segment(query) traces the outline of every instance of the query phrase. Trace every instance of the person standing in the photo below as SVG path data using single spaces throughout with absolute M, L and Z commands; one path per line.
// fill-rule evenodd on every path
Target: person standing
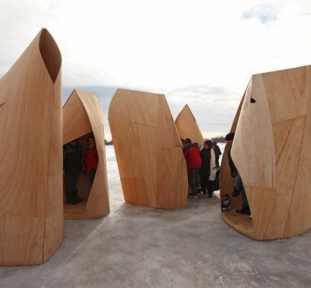
M 213 148 L 213 146 L 212 141 L 208 140 L 204 142 L 203 148 L 200 153 L 202 164 L 200 171 L 200 175 L 201 187 L 203 194 L 206 195 L 206 190 L 207 192 L 209 197 L 212 197 L 214 190 L 213 186 L 214 188 L 213 182 L 215 181 L 210 181 L 209 178 L 211 173 L 216 166 L 216 154 Z
M 222 156 L 222 153 L 218 145 L 217 146 L 217 142 L 214 138 L 212 141 L 213 145 L 214 153 L 215 151 L 216 161 L 216 166 L 219 167 L 219 160 L 221 154 Z
M 200 184 L 198 175 L 200 170 L 201 164 L 201 160 L 199 147 L 193 144 L 192 145 L 191 139 L 187 138 L 186 137 L 185 142 L 186 146 L 183 149 L 184 156 L 187 164 L 188 178 L 189 185 L 192 193 L 188 195 L 191 198 L 198 198 L 198 193 L 197 188 L 199 184 Z
M 226 135 L 225 139 L 227 143 L 230 147 L 229 148 L 228 154 L 230 170 L 230 173 L 234 183 L 234 190 L 231 195 L 233 197 L 237 197 L 241 192 L 242 194 L 242 209 L 238 209 L 237 208 L 236 213 L 242 214 L 251 215 L 249 205 L 241 177 L 231 157 L 231 150 L 234 138 L 235 133 L 230 133 Z
M 65 176 L 66 204 L 74 205 L 84 200 L 78 196 L 77 184 L 79 176 L 82 169 L 82 154 L 83 154 L 81 146 L 76 139 L 67 144 L 63 148 L 63 156 Z
M 98 153 L 96 147 L 94 136 L 90 136 L 89 138 L 88 136 L 88 147 L 85 152 L 84 158 L 84 162 L 83 169 L 84 173 L 88 175 L 90 184 L 92 186 L 93 184 L 97 169 L 98 163 Z

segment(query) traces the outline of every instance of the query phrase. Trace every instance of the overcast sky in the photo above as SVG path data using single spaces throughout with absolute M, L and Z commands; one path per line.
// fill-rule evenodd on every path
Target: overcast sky
M 0 0 L 0 78 L 6 73 L 37 34 L 42 27 L 47 28 L 56 41 L 61 51 L 63 60 L 63 103 L 67 99 L 73 89 L 77 88 L 96 92 L 102 101 L 106 139 L 111 140 L 110 130 L 107 119 L 110 100 L 118 87 L 166 94 L 174 119 L 185 105 L 189 105 L 205 138 L 225 135 L 229 130 L 241 98 L 252 74 L 301 66 L 311 64 L 311 0 L 231 0 L 203 1 L 165 0 L 143 1 L 127 0 L 122 1 L 86 0 Z

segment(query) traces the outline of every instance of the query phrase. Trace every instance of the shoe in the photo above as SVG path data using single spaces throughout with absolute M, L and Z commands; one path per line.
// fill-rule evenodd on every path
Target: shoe
M 228 194 L 225 194 L 225 197 L 223 199 L 222 204 L 223 202 L 222 207 L 222 211 L 227 211 L 231 209 L 231 206 L 229 196 Z
M 197 195 L 189 194 L 188 196 L 189 198 L 198 199 L 198 196 Z
M 72 198 L 77 202 L 83 202 L 84 200 L 84 199 L 79 197 L 78 195 L 78 191 L 74 191 L 73 193 L 73 197 Z
M 240 214 L 251 215 L 250 209 L 247 207 L 243 207 L 242 209 L 238 209 L 237 208 L 236 213 Z
M 77 204 L 77 202 L 73 197 L 72 193 L 66 193 L 67 198 L 66 200 L 66 204 L 75 205 Z
M 233 192 L 231 194 L 232 197 L 237 197 L 240 193 L 240 191 L 235 188 L 234 188 Z

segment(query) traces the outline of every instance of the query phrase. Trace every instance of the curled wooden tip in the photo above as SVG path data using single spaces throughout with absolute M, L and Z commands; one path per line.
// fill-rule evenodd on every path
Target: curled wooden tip
M 55 83 L 55 82 L 57 78 L 61 67 L 62 61 L 61 54 L 57 45 L 54 39 L 51 35 L 47 29 L 42 29 L 39 42 L 39 47 L 42 58 L 53 83 Z

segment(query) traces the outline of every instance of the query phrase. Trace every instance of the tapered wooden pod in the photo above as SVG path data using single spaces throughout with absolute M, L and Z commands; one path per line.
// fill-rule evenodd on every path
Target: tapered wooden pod
M 98 165 L 96 175 L 92 187 L 90 185 L 88 179 L 85 175 L 80 174 L 78 182 L 78 187 L 79 195 L 86 200 L 76 205 L 71 205 L 65 204 L 64 209 L 64 214 L 65 218 L 77 219 L 90 218 L 96 218 L 104 216 L 110 212 L 106 163 L 104 136 L 103 115 L 101 103 L 95 92 L 78 90 L 74 90 L 63 107 L 63 143 L 64 145 L 77 138 L 79 143 L 85 150 L 87 147 L 87 137 L 94 134 L 98 156 Z
M 199 128 L 195 118 L 193 114 L 188 105 L 185 105 L 184 107 L 177 117 L 175 121 L 175 124 L 179 134 L 182 140 L 184 140 L 189 137 L 192 141 L 192 143 L 198 143 L 199 147 L 203 146 L 204 140 L 203 136 Z
M 173 209 L 185 206 L 187 202 L 187 173 L 186 166 L 181 146 L 181 142 L 164 95 L 142 92 L 128 90 L 118 89 L 114 95 L 109 108 L 109 121 L 120 174 L 125 201 L 137 205 L 147 206 L 157 208 Z
M 13 66 L 0 81 L 0 265 L 27 265 L 43 263 L 54 253 L 62 242 L 63 231 L 62 155 L 62 120 L 61 55 L 56 43 L 47 30 L 43 28 Z
M 241 199 L 231 199 L 233 206 L 231 211 L 221 213 L 227 223 L 239 231 L 257 240 L 265 240 L 291 237 L 308 231 L 311 227 L 311 148 L 310 144 L 311 138 L 311 92 L 310 88 L 311 76 L 311 66 L 303 67 L 255 75 L 251 79 L 245 93 L 231 130 L 235 135 L 231 152 L 232 158 L 242 178 L 252 215 L 252 219 L 247 216 L 236 214 L 235 209 L 241 205 Z M 228 164 L 228 147 L 226 147 L 223 157 L 221 175 L 221 196 L 232 191 L 230 175 Z

